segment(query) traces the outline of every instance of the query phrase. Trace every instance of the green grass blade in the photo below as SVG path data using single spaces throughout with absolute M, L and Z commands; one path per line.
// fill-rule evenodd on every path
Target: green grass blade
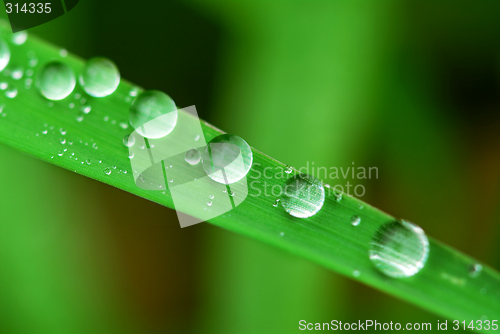
M 328 193 L 322 210 L 313 217 L 306 219 L 297 219 L 290 216 L 280 208 L 273 207 L 276 197 L 263 195 L 265 190 L 261 183 L 252 185 L 246 201 L 233 210 L 210 221 L 214 225 L 251 237 L 299 255 L 333 270 L 453 320 L 466 321 L 485 319 L 500 319 L 500 273 L 484 264 L 482 273 L 476 278 L 469 277 L 468 268 L 477 261 L 430 238 L 430 254 L 426 266 L 415 276 L 403 279 L 393 279 L 383 275 L 375 269 L 368 257 L 368 251 L 372 237 L 382 224 L 393 222 L 395 218 L 357 199 L 347 196 L 337 202 L 333 192 Z M 106 98 L 98 99 L 87 96 L 79 86 L 70 97 L 52 104 L 41 96 L 32 84 L 30 89 L 25 86 L 26 73 L 20 81 L 5 77 L 5 70 L 0 80 L 17 87 L 18 93 L 15 98 L 9 100 L 2 91 L 0 97 L 0 141 L 40 159 L 132 193 L 173 209 L 173 202 L 168 192 L 143 190 L 135 185 L 128 157 L 128 148 L 123 145 L 123 137 L 133 131 L 128 125 L 128 111 L 131 101 L 129 93 L 135 86 L 123 80 L 115 93 Z M 29 51 L 34 52 L 38 62 L 32 69 L 35 76 L 41 65 L 52 59 L 59 59 L 78 73 L 85 62 L 73 55 L 62 57 L 59 49 L 31 35 L 23 45 L 14 45 L 10 40 L 10 35 L 3 33 L 3 38 L 8 40 L 12 55 L 9 67 L 18 66 L 29 69 Z M 257 179 L 266 167 L 275 170 L 284 169 L 285 165 L 254 149 L 254 168 L 249 176 L 251 181 Z M 202 128 L 208 141 L 222 132 L 202 121 Z M 81 100 L 73 98 L 76 93 L 80 94 L 92 108 L 90 114 L 83 114 Z M 269 194 L 272 185 L 281 186 L 284 180 L 280 178 L 266 179 Z M 355 215 L 361 216 L 361 225 L 356 227 L 351 225 L 351 217 Z M 67 132 L 63 137 L 60 132 L 61 127 Z M 62 157 L 57 154 L 67 148 Z M 66 144 L 59 142 L 64 136 Z M 104 173 L 109 167 L 111 174 Z M 359 276 L 352 274 L 359 271 Z

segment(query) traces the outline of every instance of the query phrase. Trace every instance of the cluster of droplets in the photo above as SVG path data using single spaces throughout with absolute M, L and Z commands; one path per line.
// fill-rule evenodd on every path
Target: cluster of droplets
M 27 68 L 14 64 L 6 69 L 10 62 L 11 53 L 7 43 L 0 39 L 0 72 L 16 81 L 24 80 L 24 87 L 29 90 L 34 82 L 41 95 L 51 101 L 63 100 L 73 93 L 78 82 L 85 92 L 91 97 L 100 98 L 113 94 L 120 83 L 120 73 L 115 64 L 107 58 L 93 58 L 88 61 L 77 77 L 70 67 L 55 59 L 42 65 L 33 81 L 34 68 L 40 63 L 34 52 L 29 50 Z M 373 236 L 368 256 L 376 268 L 386 275 L 395 278 L 407 277 L 417 274 L 425 265 L 429 252 L 429 242 L 423 230 L 410 222 L 402 220 L 383 225 Z M 186 151 L 184 159 L 187 164 L 194 166 L 200 163 L 208 176 L 216 182 L 227 185 L 237 182 L 249 173 L 253 160 L 252 150 L 244 140 L 235 135 L 221 135 L 211 140 L 201 153 L 199 147 Z M 161 138 L 172 132 L 176 125 L 178 117 L 177 107 L 172 99 L 165 93 L 153 90 L 141 92 L 138 88 L 133 88 L 125 98 L 126 103 L 130 103 L 130 123 L 137 133 L 146 138 L 152 139 Z M 284 185 L 285 192 L 273 202 L 272 207 L 280 206 L 290 215 L 297 218 L 308 218 L 317 214 L 321 209 L 325 201 L 325 187 L 329 187 L 313 177 L 305 174 L 296 174 L 287 179 Z M 76 93 L 73 101 L 68 104 L 68 109 L 78 109 L 80 114 L 75 118 L 80 123 L 92 109 L 86 98 Z M 61 157 L 68 153 L 69 158 L 79 161 L 74 152 L 69 153 L 68 148 L 74 142 L 66 138 L 66 130 L 61 128 L 59 143 L 65 147 L 56 154 Z M 14 99 L 19 93 L 16 85 L 1 81 L 0 89 L 7 98 Z M 474 263 L 468 269 L 469 276 L 473 278 L 478 277 L 483 269 L 482 264 Z M 23 45 L 28 35 L 24 32 L 12 34 L 12 42 L 16 45 Z M 128 123 L 111 120 L 106 115 L 103 120 L 112 124 L 117 124 L 124 130 L 128 129 Z M 131 148 L 135 143 L 135 137 L 126 135 L 123 139 L 124 146 Z M 355 214 L 350 219 L 351 226 L 359 226 L 362 218 Z M 109 176 L 118 168 L 114 166 L 104 167 L 104 173 Z M 334 200 L 339 203 L 342 199 L 342 192 L 334 192 Z M 0 107 L 0 117 L 6 117 L 5 106 L 3 103 Z M 209 195 L 206 205 L 210 207 L 213 203 L 214 195 Z M 285 174 L 291 174 L 295 170 L 290 166 L 285 166 Z M 58 54 L 64 59 L 69 53 L 63 48 Z M 91 159 L 81 159 L 81 164 L 92 165 Z M 352 275 L 357 278 L 362 274 L 357 270 L 353 270 Z M 234 196 L 234 191 L 222 190 L 228 196 Z M 40 131 L 45 136 L 53 127 Z M 128 159 L 134 159 L 134 152 L 129 152 Z M 144 177 L 139 173 L 138 178 L 143 183 Z M 97 151 L 98 147 L 95 142 L 91 146 Z M 201 136 L 195 135 L 194 140 L 198 141 Z M 167 183 L 173 183 L 173 179 L 169 178 Z M 283 237 L 285 233 L 280 231 L 279 235 Z M 359 210 L 363 209 L 363 205 L 359 204 Z M 53 106 L 53 102 L 49 102 L 49 107 Z M 117 171 L 126 174 L 126 170 Z M 80 144 L 88 145 L 80 140 Z M 102 160 L 96 162 L 101 164 Z

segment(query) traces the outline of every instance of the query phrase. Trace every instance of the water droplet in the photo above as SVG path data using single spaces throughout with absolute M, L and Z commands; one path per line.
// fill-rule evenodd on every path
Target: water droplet
M 340 202 L 342 199 L 342 194 L 341 192 L 337 192 L 333 195 L 335 196 L 335 200 L 338 202 Z
M 286 212 L 295 217 L 302 218 L 307 218 L 316 214 L 323 206 L 325 198 L 325 192 L 323 184 L 318 180 L 311 176 L 303 174 L 298 174 L 288 179 L 285 184 L 283 189 L 283 193 L 281 197 L 281 203 Z
M 60 143 L 64 145 L 66 143 L 66 139 L 65 138 L 61 138 L 60 141 Z
M 293 170 L 294 169 L 290 166 L 286 166 L 285 171 L 286 174 L 290 174 Z
M 50 100 L 60 100 L 65 98 L 71 94 L 75 87 L 76 81 L 73 71 L 66 64 L 55 61 L 47 64 L 41 69 L 36 78 L 36 84 L 41 94 Z
M 186 150 L 185 156 L 185 160 L 188 164 L 193 165 L 195 165 L 199 163 L 201 159 L 201 154 L 198 149 L 194 148 L 187 151 Z
M 35 67 L 38 63 L 38 59 L 36 58 L 34 58 L 30 60 L 29 63 L 28 63 L 30 67 Z
M 361 220 L 362 219 L 358 216 L 353 216 L 351 219 L 351 224 L 354 226 L 358 226 L 360 224 Z
M 16 97 L 18 93 L 18 92 L 17 88 L 12 85 L 9 85 L 7 89 L 5 91 L 5 96 L 12 99 Z
M 169 183 L 173 183 L 174 180 L 173 179 L 169 179 L 168 181 Z
M 407 221 L 401 220 L 396 222 L 388 223 L 375 232 L 371 244 L 371 248 L 369 254 L 370 259 L 377 269 L 388 276 L 396 278 L 409 277 L 414 275 L 420 271 L 424 266 L 428 257 L 429 249 L 429 242 L 423 230 L 419 227 Z
M 176 106 L 173 100 L 166 94 L 162 92 L 154 90 L 150 90 L 142 93 L 135 99 L 130 108 L 130 123 L 138 133 L 147 138 L 160 138 L 169 134 L 174 128 L 177 122 L 177 118 L 178 114 Z
M 129 159 L 133 159 L 134 157 L 134 153 L 133 152 L 129 152 L 128 157 Z
M 27 77 L 31 77 L 33 74 L 34 73 L 32 69 L 27 69 L 26 71 L 26 75 Z
M 77 122 L 82 122 L 84 120 L 84 116 L 80 115 L 76 117 Z
M 112 169 L 110 167 L 106 167 L 105 169 L 105 173 L 106 175 L 110 175 L 112 173 Z
M 123 142 L 126 147 L 132 147 L 135 143 L 135 137 L 130 135 L 127 135 L 123 137 Z
M 23 68 L 19 67 L 20 66 L 15 66 L 11 71 L 11 76 L 14 80 L 18 80 L 22 78 L 24 73 L 24 72 Z
M 133 97 L 137 96 L 138 92 L 138 88 L 132 88 L 132 89 L 129 93 L 130 96 Z
M 98 149 L 98 145 L 95 143 L 93 143 L 92 146 L 96 151 Z
M 280 232 L 280 236 L 284 236 L 286 234 L 284 232 Z
M 59 130 L 61 135 L 64 135 L 62 136 L 66 135 L 67 131 L 63 128 L 60 128 Z
M 7 89 L 8 85 L 7 82 L 1 82 L 0 85 L 0 89 L 3 90 Z
M 128 124 L 124 122 L 120 122 L 119 125 L 122 129 L 126 129 L 128 128 Z
M 85 115 L 86 114 L 90 113 L 91 109 L 91 106 L 84 106 L 82 107 L 82 111 Z
M 469 276 L 473 278 L 478 277 L 481 273 L 483 268 L 481 264 L 477 263 L 473 264 L 469 267 Z
M 230 191 L 229 194 L 229 196 L 233 197 L 235 194 L 233 191 Z
M 359 209 L 363 209 L 364 207 L 361 203 L 359 206 Z
M 212 201 L 208 201 L 207 204 L 207 206 L 212 206 Z
M 58 156 L 63 156 L 64 152 L 63 154 L 63 151 L 59 151 L 58 154 Z
M 26 32 L 24 31 L 19 31 L 21 32 L 14 33 L 12 36 L 12 42 L 15 44 L 20 45 L 24 44 L 27 39 L 28 36 Z
M 203 168 L 209 177 L 213 180 L 222 184 L 229 184 L 237 182 L 247 175 L 252 165 L 253 159 L 253 154 L 249 145 L 241 138 L 234 135 L 224 134 L 213 138 L 208 144 L 203 154 L 202 161 Z
M 112 94 L 118 86 L 120 82 L 120 74 L 118 69 L 114 63 L 109 59 L 97 57 L 88 60 L 79 77 L 79 82 L 88 94 L 94 97 L 104 97 Z
M 61 49 L 59 53 L 60 56 L 62 57 L 66 57 L 68 55 L 68 51 L 65 49 Z
M 200 135 L 195 135 L 194 140 L 197 141 L 200 139 Z
M 214 195 L 209 195 L 210 200 L 211 199 L 214 199 Z
M 70 107 L 71 109 L 75 107 L 75 105 L 72 101 L 69 105 L 69 109 Z
M 86 159 L 86 161 L 85 161 L 87 165 L 91 165 L 91 160 L 90 159 Z
M 4 41 L 0 39 L 0 72 L 4 70 L 8 64 L 10 60 L 10 50 L 8 46 Z
M 45 135 L 49 132 L 47 130 L 43 130 L 42 133 L 43 134 Z
M 108 118 L 110 117 L 106 116 L 102 119 L 106 122 L 110 119 Z
M 279 198 L 275 200 L 275 203 L 273 203 L 273 207 L 278 207 L 280 200 Z
M 360 272 L 358 270 L 354 270 L 353 272 L 353 276 L 355 277 L 359 277 L 360 276 Z

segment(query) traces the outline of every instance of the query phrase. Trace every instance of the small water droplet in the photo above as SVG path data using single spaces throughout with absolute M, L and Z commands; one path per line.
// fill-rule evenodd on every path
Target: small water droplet
M 106 116 L 102 119 L 106 122 L 110 119 L 108 118 L 110 117 Z
M 82 122 L 84 120 L 84 116 L 80 115 L 76 117 L 77 122 Z
M 81 109 L 84 114 L 86 114 L 90 113 L 91 109 L 91 106 L 82 106 L 82 108 Z
M 483 269 L 483 267 L 481 264 L 477 263 L 470 265 L 469 270 L 469 276 L 473 278 L 478 277 L 481 273 Z
M 111 60 L 105 58 L 97 57 L 88 60 L 79 77 L 79 82 L 88 94 L 94 97 L 103 97 L 113 94 L 120 83 L 120 74 L 118 68 Z
M 353 276 L 355 277 L 359 277 L 360 276 L 360 272 L 358 270 L 354 270 L 353 272 Z
M 61 49 L 59 53 L 60 56 L 64 58 L 65 57 L 67 57 L 68 53 L 69 52 L 65 49 Z
M 91 160 L 90 159 L 86 159 L 86 161 L 85 161 L 87 165 L 91 165 Z
M 58 154 L 58 156 L 63 156 L 64 152 L 63 154 L 63 151 L 59 151 Z
M 92 146 L 96 151 L 98 149 L 98 145 L 95 143 L 93 143 Z
M 358 216 L 353 216 L 351 219 L 351 224 L 354 226 L 358 226 L 360 224 L 361 220 L 362 219 Z
M 168 181 L 169 183 L 173 183 L 174 180 L 173 179 L 169 179 Z
M 5 91 L 5 96 L 12 99 L 16 97 L 18 93 L 18 92 L 17 88 L 11 85 L 9 85 L 7 89 Z
M 359 206 L 359 209 L 363 209 L 364 207 L 361 203 Z
M 60 134 L 64 136 L 64 134 L 65 136 L 67 132 L 64 128 L 60 128 L 59 130 Z
M 386 275 L 395 278 L 409 277 L 414 275 L 420 271 L 424 266 L 427 260 L 429 251 L 429 242 L 423 230 L 419 227 L 407 221 L 401 220 L 400 221 L 388 223 L 375 232 L 371 244 L 371 248 L 369 252 L 369 257 L 376 268 Z
M 284 236 L 286 234 L 284 232 L 280 232 L 280 236 Z
M 38 62 L 38 59 L 36 58 L 34 58 L 30 60 L 29 61 L 28 63 L 30 67 L 34 67 L 37 66 Z
M 285 171 L 286 174 L 290 174 L 293 170 L 294 169 L 290 166 L 286 166 Z
M 279 197 L 278 200 L 277 198 L 273 204 L 273 207 L 278 207 L 280 201 Z
M 22 78 L 24 73 L 23 68 L 19 67 L 20 66 L 15 66 L 11 71 L 11 76 L 14 80 L 18 80 Z
M 214 199 L 214 195 L 209 195 L 210 200 L 211 199 Z
M 335 200 L 338 202 L 340 202 L 341 201 L 343 196 L 341 192 L 337 192 L 333 195 L 335 196 Z
M 60 143 L 64 145 L 65 143 L 66 145 L 66 139 L 64 138 L 60 138 Z
M 207 206 L 212 206 L 212 201 L 208 201 L 207 204 Z
M 75 99 L 80 99 L 81 97 L 82 96 L 78 93 L 77 92 L 74 96 Z
M 185 152 L 185 160 L 188 164 L 193 165 L 195 165 L 199 163 L 201 159 L 201 154 L 198 149 L 194 148 L 193 148 Z
M 128 159 L 133 159 L 134 157 L 134 152 L 129 152 L 128 157 L 130 158 Z
M 62 100 L 72 93 L 76 84 L 76 78 L 70 67 L 60 62 L 54 61 L 46 64 L 39 72 L 36 79 L 36 84 L 41 94 L 50 100 Z
M 124 122 L 120 122 L 119 124 L 122 129 L 127 129 L 128 128 L 128 124 Z
M 75 107 L 75 105 L 72 101 L 70 104 L 69 102 L 69 108 L 71 109 Z
M 25 71 L 27 77 L 31 77 L 34 73 L 35 72 L 31 69 L 27 69 L 26 72 Z
M 4 90 L 7 89 L 8 85 L 7 82 L 1 82 L 0 85 L 0 90 Z
M 229 194 L 229 196 L 233 197 L 235 194 L 233 191 L 230 191 Z
M 126 147 L 132 147 L 135 143 L 135 137 L 131 135 L 127 135 L 123 137 L 123 142 Z
M 110 167 L 106 167 L 105 169 L 105 173 L 106 175 L 110 175 L 112 173 L 112 169 Z
M 21 45 L 24 44 L 27 39 L 28 36 L 26 32 L 25 31 L 22 31 L 12 34 L 12 42 L 17 45 Z
M 325 192 L 323 184 L 320 181 L 313 177 L 305 174 L 297 174 L 286 181 L 281 198 L 281 203 L 286 212 L 295 217 L 300 218 L 307 218 L 313 216 L 322 208 L 325 198 Z
M 47 130 L 43 130 L 42 133 L 43 134 L 45 135 L 49 132 Z
M 200 139 L 200 135 L 195 135 L 194 140 L 197 141 Z

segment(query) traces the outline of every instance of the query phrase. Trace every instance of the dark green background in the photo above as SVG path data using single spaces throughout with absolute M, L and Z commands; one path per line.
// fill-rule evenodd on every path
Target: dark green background
M 228 132 L 238 134 L 256 148 L 298 169 L 314 160 L 316 166 L 378 166 L 380 178 L 362 182 L 366 188 L 364 200 L 392 214 L 417 223 L 431 235 L 496 268 L 500 268 L 500 197 L 500 6 L 499 2 L 365 1 L 145 1 L 138 2 L 82 0 L 70 13 L 29 31 L 84 58 L 107 56 L 117 64 L 123 77 L 147 89 L 160 89 L 172 96 L 180 108 L 195 104 L 201 117 Z M 387 296 L 292 255 L 205 224 L 180 229 L 173 211 L 0 146 L 0 333 L 295 333 L 300 319 L 316 322 L 365 320 L 436 323 L 437 317 L 406 303 Z

